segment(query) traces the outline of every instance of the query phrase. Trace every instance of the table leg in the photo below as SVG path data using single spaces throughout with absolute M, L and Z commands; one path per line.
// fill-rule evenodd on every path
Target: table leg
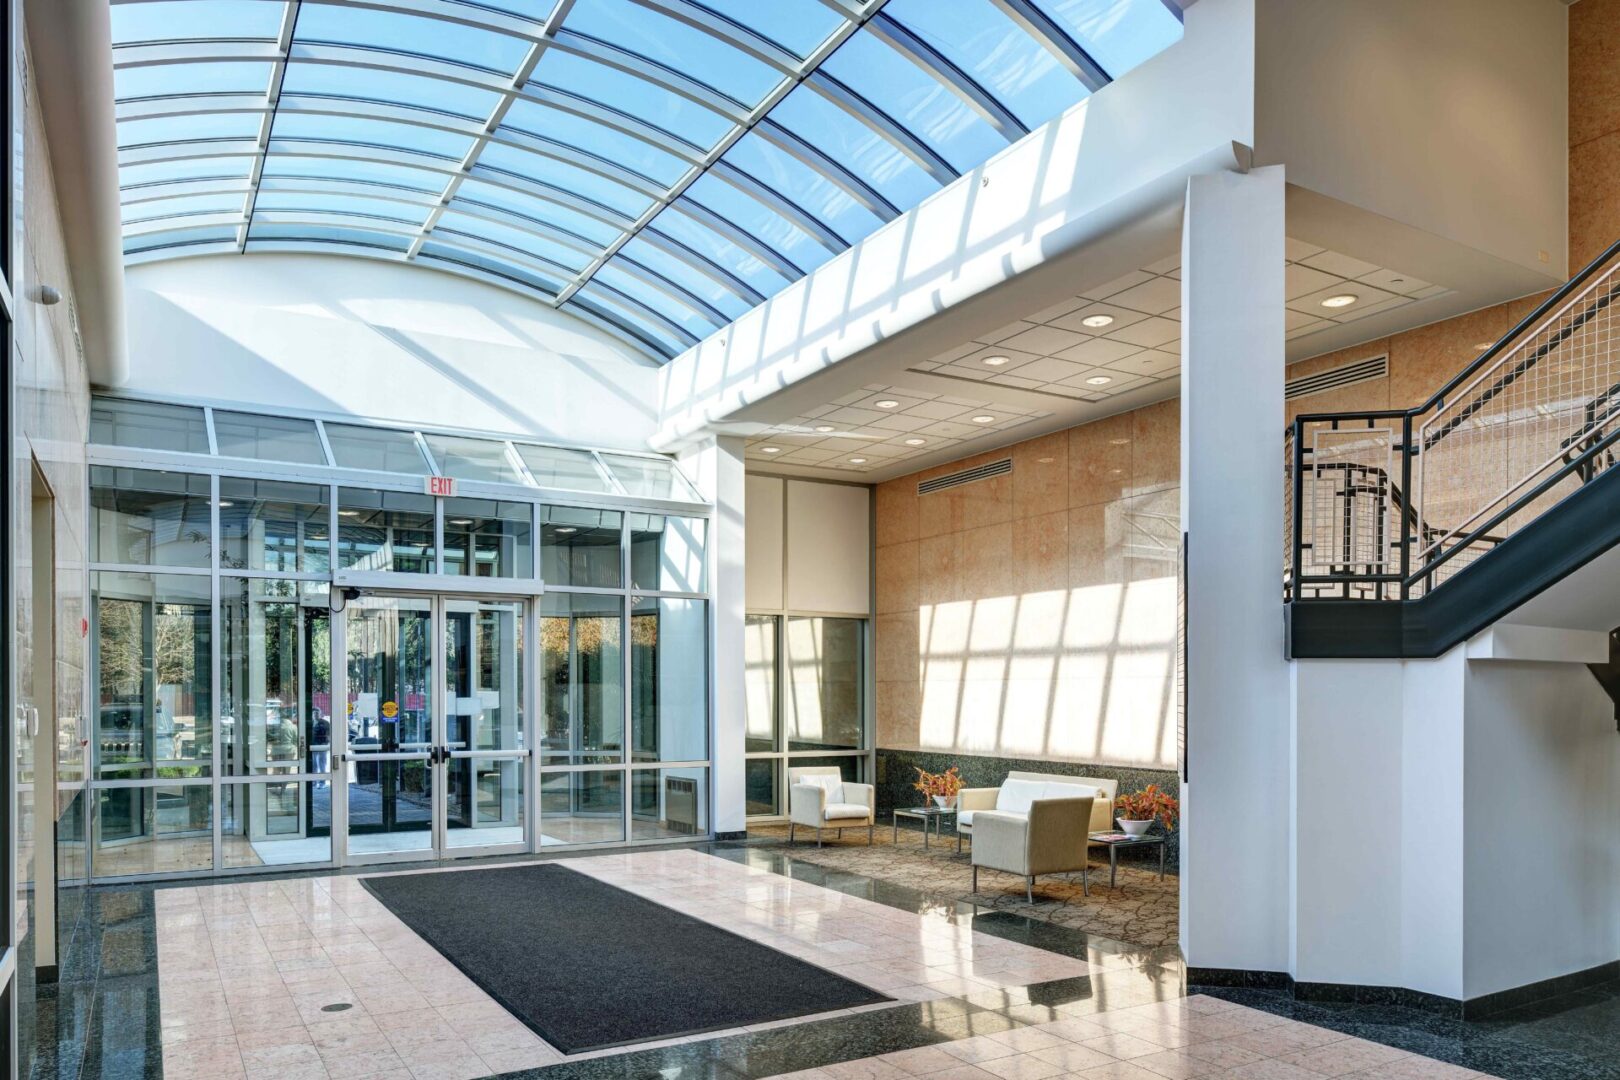
M 922 829 L 925 851 L 929 848 L 929 830 L 928 817 L 922 818 Z
M 895 814 L 892 819 L 893 831 L 893 836 L 892 843 L 897 847 L 898 841 L 898 827 L 899 815 Z
M 1167 841 L 1160 843 L 1161 855 L 1159 873 L 1159 880 L 1163 881 L 1165 876 L 1167 853 Z
M 1117 869 L 1117 845 L 1109 844 L 1110 860 L 1110 889 L 1115 888 Z

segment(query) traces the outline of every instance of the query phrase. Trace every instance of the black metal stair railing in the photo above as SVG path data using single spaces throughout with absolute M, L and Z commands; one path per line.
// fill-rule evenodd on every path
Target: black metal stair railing
M 1620 432 L 1620 253 L 1618 241 L 1417 408 L 1300 415 L 1285 432 L 1285 599 L 1408 600 L 1426 595 L 1613 465 Z

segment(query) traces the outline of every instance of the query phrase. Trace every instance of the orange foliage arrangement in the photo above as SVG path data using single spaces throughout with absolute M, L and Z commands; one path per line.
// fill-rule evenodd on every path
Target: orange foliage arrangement
M 937 796 L 952 800 L 964 786 L 957 767 L 951 766 L 945 772 L 938 774 L 930 773 L 917 767 L 918 779 L 913 785 L 915 789 L 930 797 Z
M 1161 790 L 1153 783 L 1140 791 L 1118 795 L 1115 801 L 1117 816 L 1122 819 L 1135 821 L 1155 819 L 1168 831 L 1174 828 L 1179 818 L 1179 802 L 1177 798 Z

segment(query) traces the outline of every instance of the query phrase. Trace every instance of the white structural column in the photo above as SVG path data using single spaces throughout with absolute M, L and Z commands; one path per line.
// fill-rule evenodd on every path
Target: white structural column
M 714 614 L 712 707 L 714 716 L 712 756 L 713 827 L 716 834 L 741 833 L 746 829 L 745 724 L 745 697 L 746 537 L 744 440 L 736 437 L 717 437 L 682 455 L 682 461 L 716 507 L 710 536 L 711 568 L 710 592 Z
M 1282 167 L 1194 176 L 1188 181 L 1182 245 L 1181 518 L 1186 548 L 1186 773 L 1181 851 L 1181 945 L 1190 967 L 1284 972 L 1288 959 L 1290 793 L 1288 665 L 1284 658 L 1281 586 L 1283 536 L 1281 446 L 1285 374 L 1284 273 L 1285 184 Z

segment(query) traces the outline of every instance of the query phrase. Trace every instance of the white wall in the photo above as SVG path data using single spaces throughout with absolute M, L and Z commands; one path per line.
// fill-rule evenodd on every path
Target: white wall
M 1352 4 L 1259 0 L 1256 6 L 1255 163 L 1287 163 L 1290 182 L 1532 269 L 1562 277 L 1567 255 L 1567 7 L 1559 0 L 1364 0 Z
M 126 272 L 131 373 L 121 388 L 169 397 L 221 399 L 272 410 L 280 408 L 508 433 L 600 446 L 645 449 L 654 427 L 656 367 L 589 324 L 513 292 L 426 268 L 342 256 L 284 254 L 190 258 L 141 265 Z
M 1466 686 L 1465 800 L 1467 824 L 1464 965 L 1465 996 L 1471 998 L 1620 960 L 1620 732 L 1615 731 L 1614 704 L 1584 665 L 1528 662 L 1470 661 Z

